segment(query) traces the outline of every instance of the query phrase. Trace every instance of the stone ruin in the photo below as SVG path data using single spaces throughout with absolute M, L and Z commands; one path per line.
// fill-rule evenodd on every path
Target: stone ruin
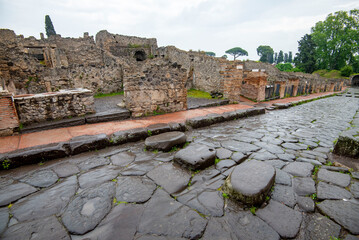
M 86 32 L 81 38 L 64 38 L 59 35 L 44 38 L 42 33 L 39 40 L 33 37 L 25 38 L 21 35 L 16 35 L 12 30 L 0 29 L 0 87 L 9 92 L 0 96 L 0 108 L 10 108 L 9 112 L 17 113 L 20 118 L 11 124 L 6 124 L 5 118 L 1 117 L 0 131 L 8 133 L 21 123 L 26 123 L 54 119 L 60 119 L 69 116 L 77 116 L 93 112 L 93 107 L 86 108 L 74 103 L 80 99 L 77 94 L 67 96 L 64 103 L 60 103 L 64 98 L 43 98 L 46 94 L 52 96 L 61 90 L 74 89 L 89 89 L 93 94 L 124 91 L 124 106 L 136 117 L 143 116 L 148 114 L 186 110 L 187 106 L 186 90 L 192 88 L 208 92 L 220 93 L 232 103 L 238 103 L 240 95 L 256 101 L 260 101 L 325 91 L 340 91 L 344 83 L 343 80 L 321 78 L 310 74 L 281 72 L 272 65 L 250 61 L 229 61 L 225 59 L 207 56 L 202 52 L 184 51 L 172 46 L 158 47 L 156 38 L 144 38 L 112 34 L 104 30 L 97 33 L 95 39 Z M 44 100 L 33 105 L 45 109 L 42 117 L 29 114 L 32 110 L 22 107 L 25 99 L 15 95 L 42 94 L 40 98 L 28 95 L 33 101 Z M 66 110 L 57 110 L 61 104 L 71 108 Z M 13 94 L 14 104 L 7 104 Z M 46 114 L 50 109 L 58 114 Z M 80 102 L 89 104 L 87 97 Z

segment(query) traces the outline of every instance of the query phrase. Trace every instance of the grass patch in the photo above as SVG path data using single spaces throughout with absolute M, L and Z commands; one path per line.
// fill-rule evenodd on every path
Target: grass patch
M 194 89 L 191 89 L 187 91 L 187 97 L 193 98 L 197 98 L 212 99 L 211 95 L 210 94 L 210 93 Z
M 312 73 L 314 74 L 318 74 L 323 77 L 327 78 L 344 79 L 348 79 L 348 77 L 341 76 L 341 72 L 338 70 L 334 70 L 328 71 L 330 70 L 321 69 L 323 70 L 318 70 Z
M 122 90 L 121 92 L 107 93 L 99 93 L 95 95 L 94 94 L 94 98 L 97 98 L 108 97 L 120 95 L 124 95 L 124 93 Z

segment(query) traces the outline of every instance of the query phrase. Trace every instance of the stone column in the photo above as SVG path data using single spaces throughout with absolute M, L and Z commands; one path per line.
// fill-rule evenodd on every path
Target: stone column
M 281 83 L 280 85 L 280 89 L 279 94 L 280 98 L 284 98 L 285 96 L 284 97 L 285 93 L 285 89 L 286 85 L 285 83 Z

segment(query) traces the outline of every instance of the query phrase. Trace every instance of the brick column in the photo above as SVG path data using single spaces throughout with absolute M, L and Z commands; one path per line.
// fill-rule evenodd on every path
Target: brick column
M 285 83 L 281 83 L 280 85 L 280 89 L 279 94 L 280 98 L 284 98 L 286 84 Z
M 19 127 L 19 120 L 16 111 L 12 96 L 8 91 L 1 91 L 0 94 L 0 136 L 5 136 L 10 135 L 12 134 L 14 129 L 18 127 Z
M 224 98 L 226 98 L 232 103 L 239 102 L 240 100 L 241 83 L 243 79 L 243 65 L 241 64 L 224 63 L 223 65 L 222 63 L 220 74 L 222 78 L 222 82 L 223 94 Z

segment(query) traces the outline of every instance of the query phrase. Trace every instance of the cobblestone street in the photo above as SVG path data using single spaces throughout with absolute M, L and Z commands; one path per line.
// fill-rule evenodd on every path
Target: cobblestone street
M 185 132 L 188 144 L 184 148 L 204 146 L 216 152 L 216 164 L 203 170 L 191 171 L 172 160 L 179 149 L 175 147 L 169 152 L 145 150 L 144 141 L 113 147 L 38 164 L 0 172 L 0 239 L 137 239 L 142 240 L 163 239 L 267 239 L 338 239 L 356 240 L 359 233 L 359 168 L 350 169 L 340 166 L 334 166 L 328 159 L 334 143 L 342 131 L 351 126 L 350 122 L 359 110 L 359 98 L 337 96 L 322 99 L 282 110 L 269 111 L 265 114 L 227 122 Z M 227 178 L 236 166 L 256 160 L 272 165 L 275 170 L 275 182 L 264 203 L 259 206 L 243 205 L 224 192 L 223 186 Z

